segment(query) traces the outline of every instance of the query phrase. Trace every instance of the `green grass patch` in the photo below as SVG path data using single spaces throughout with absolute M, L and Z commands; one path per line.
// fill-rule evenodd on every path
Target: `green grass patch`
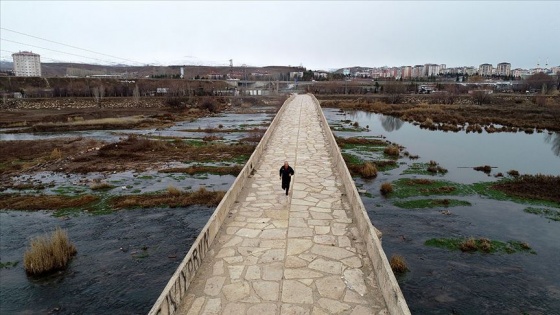
M 525 212 L 541 216 L 554 221 L 560 221 L 560 211 L 552 209 L 544 208 L 543 208 L 528 207 L 524 209 L 524 213 Z
M 346 164 L 355 164 L 353 165 L 361 164 L 363 163 L 362 159 L 361 159 L 355 155 L 348 153 L 342 153 L 343 158 Z
M 417 196 L 444 195 L 467 195 L 472 194 L 472 189 L 470 189 L 468 185 L 461 184 L 440 180 L 416 179 L 403 178 L 393 182 L 394 187 L 394 191 L 391 195 L 391 197 L 401 198 L 405 198 Z
M 505 181 L 509 181 L 509 179 L 505 179 L 497 182 L 485 182 L 475 183 L 470 186 L 474 192 L 480 195 L 485 196 L 491 199 L 503 201 L 512 201 L 517 203 L 534 205 L 539 206 L 545 206 L 557 208 L 560 208 L 560 204 L 552 201 L 534 199 L 524 198 L 508 194 L 502 191 L 498 190 L 492 187 L 498 183 Z
M 472 205 L 470 202 L 461 200 L 451 199 L 419 199 L 415 200 L 398 201 L 394 202 L 394 205 L 401 208 L 410 209 L 421 209 L 426 208 L 445 207 L 468 206 Z
M 442 248 L 450 250 L 459 250 L 465 252 L 501 253 L 512 254 L 518 252 L 527 252 L 533 254 L 537 254 L 527 243 L 513 240 L 505 242 L 483 238 L 476 239 L 474 238 L 433 238 L 425 241 L 424 245 L 428 246 Z
M 59 186 L 59 187 L 52 190 L 54 192 L 59 195 L 68 196 L 73 196 L 83 194 L 86 192 L 86 188 L 79 186 Z
M 7 269 L 15 267 L 18 265 L 19 261 L 9 262 L 11 261 L 5 262 L 1 262 L 0 260 L 0 269 Z
M 400 174 L 403 175 L 438 175 L 443 176 L 448 171 L 438 165 L 434 165 L 429 163 L 413 163 L 409 167 Z

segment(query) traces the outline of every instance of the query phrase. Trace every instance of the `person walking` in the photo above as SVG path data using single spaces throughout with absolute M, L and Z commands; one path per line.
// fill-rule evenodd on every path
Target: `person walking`
M 280 168 L 279 172 L 280 178 L 282 181 L 282 189 L 286 191 L 286 195 L 288 195 L 291 180 L 291 176 L 295 175 L 294 174 L 294 169 L 290 166 L 289 165 L 287 161 L 285 161 L 283 166 Z

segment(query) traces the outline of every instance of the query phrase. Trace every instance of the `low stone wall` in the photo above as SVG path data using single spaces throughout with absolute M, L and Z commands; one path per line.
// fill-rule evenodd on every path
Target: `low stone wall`
M 319 114 L 328 143 L 328 148 L 334 164 L 341 178 L 345 188 L 346 193 L 355 217 L 358 229 L 365 242 L 368 255 L 373 265 L 378 285 L 381 290 L 389 312 L 391 314 L 411 314 L 409 309 L 395 277 L 392 271 L 387 258 L 382 248 L 380 239 L 377 234 L 377 230 L 373 226 L 357 190 L 355 184 L 343 159 L 339 148 L 332 132 L 322 111 L 318 100 L 311 94 L 318 109 Z
M 279 123 L 279 119 L 282 115 L 286 108 L 285 104 L 289 103 L 295 96 L 290 96 L 285 102 L 268 128 L 255 150 L 230 188 L 225 195 L 193 244 L 185 257 L 175 272 L 149 312 L 150 315 L 162 315 L 173 314 L 179 305 L 195 275 L 229 211 L 241 192 L 253 170 L 257 165 L 272 133 L 273 133 Z

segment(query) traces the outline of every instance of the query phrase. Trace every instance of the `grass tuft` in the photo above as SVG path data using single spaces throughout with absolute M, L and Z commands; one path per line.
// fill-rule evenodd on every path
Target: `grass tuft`
M 31 240 L 30 246 L 24 254 L 24 269 L 28 275 L 39 275 L 65 269 L 71 259 L 77 252 L 75 246 L 70 242 L 66 231 L 58 228 L 49 236 L 48 234 L 41 236 L 39 236 Z
M 384 149 L 384 153 L 390 156 L 393 156 L 398 157 L 400 153 L 400 150 L 398 146 L 393 145 L 389 145 Z
M 360 171 L 361 176 L 365 178 L 372 178 L 377 176 L 377 173 L 378 171 L 376 166 L 370 162 L 365 162 L 362 167 Z
M 384 195 L 386 195 L 392 192 L 393 192 L 393 187 L 391 183 L 389 182 L 385 182 L 381 185 L 380 192 Z
M 182 193 L 181 190 L 176 187 L 172 185 L 169 185 L 167 188 L 167 190 L 170 195 L 177 196 L 181 194 Z
M 54 148 L 49 157 L 50 157 L 51 160 L 57 160 L 62 158 L 62 153 L 58 148 Z
M 409 270 L 403 257 L 395 254 L 391 256 L 390 263 L 391 268 L 395 274 L 401 274 Z

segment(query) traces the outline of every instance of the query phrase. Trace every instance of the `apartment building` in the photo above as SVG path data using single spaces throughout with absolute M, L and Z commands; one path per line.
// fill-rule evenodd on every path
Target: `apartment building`
M 13 60 L 13 64 L 15 76 L 34 77 L 41 77 L 41 67 L 40 56 L 41 55 L 26 51 L 20 51 L 20 52 L 12 54 Z
M 511 64 L 506 62 L 502 62 L 502 63 L 497 64 L 496 71 L 496 75 L 503 76 L 510 76 L 511 74 Z
M 484 63 L 479 66 L 479 75 L 484 76 L 491 76 L 493 73 L 493 68 L 492 64 Z

